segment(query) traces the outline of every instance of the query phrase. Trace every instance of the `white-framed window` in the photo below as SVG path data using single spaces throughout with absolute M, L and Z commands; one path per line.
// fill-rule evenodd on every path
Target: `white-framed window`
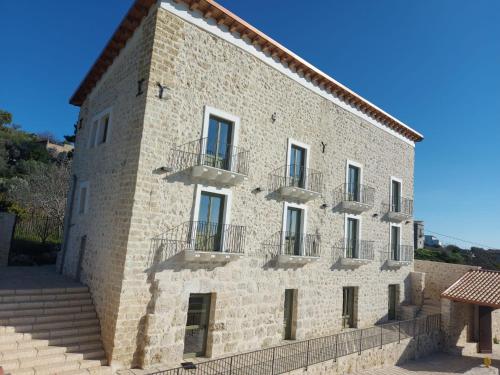
M 361 253 L 359 255 L 361 238 L 362 218 L 360 215 L 346 214 L 345 217 L 345 226 L 344 247 L 345 251 L 344 256 L 347 258 L 360 258 Z
M 92 148 L 97 146 L 108 142 L 110 133 L 111 119 L 111 109 L 106 109 L 108 110 L 103 111 L 97 115 L 92 119 L 90 131 L 88 141 L 88 148 Z
M 402 210 L 402 192 L 403 184 L 402 179 L 395 177 L 391 177 L 390 182 L 390 211 L 395 212 L 401 212 Z
M 283 234 L 281 237 L 282 244 L 281 244 L 284 254 L 289 255 L 298 255 L 296 256 L 304 255 L 305 247 L 304 241 L 306 232 L 307 218 L 307 206 L 303 204 L 299 204 L 288 202 L 284 202 L 283 209 L 282 230 Z
M 390 223 L 390 228 L 389 251 L 390 260 L 400 260 L 401 256 L 401 246 L 402 232 L 402 228 L 401 224 Z
M 363 165 L 354 161 L 348 160 L 346 162 L 346 184 L 345 191 L 347 200 L 357 202 L 362 202 L 363 200 L 361 187 L 363 183 Z
M 191 231 L 193 234 L 191 239 L 193 250 L 202 251 L 217 251 L 224 252 L 226 248 L 225 240 L 226 226 L 230 224 L 231 218 L 232 193 L 230 189 L 213 187 L 200 185 L 197 185 L 196 190 L 193 212 L 193 222 Z
M 77 209 L 79 214 L 84 214 L 87 212 L 89 196 L 90 192 L 89 191 L 89 185 L 88 181 L 84 181 L 80 183 L 78 193 L 78 204 Z
M 202 141 L 201 148 L 204 159 L 202 164 L 211 166 L 220 169 L 233 170 L 235 166 L 237 151 L 240 122 L 240 117 L 228 113 L 207 105 L 204 108 L 204 113 L 202 133 Z
M 307 189 L 308 185 L 308 176 L 307 172 L 309 167 L 310 151 L 309 145 L 299 141 L 289 138 L 288 137 L 287 152 L 286 174 L 288 182 L 287 186 L 295 186 L 300 188 Z

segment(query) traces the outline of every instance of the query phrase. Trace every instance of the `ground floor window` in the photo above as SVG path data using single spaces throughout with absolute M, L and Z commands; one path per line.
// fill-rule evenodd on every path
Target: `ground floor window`
M 191 294 L 189 298 L 186 327 L 184 345 L 184 357 L 204 356 L 206 353 L 208 330 L 209 320 L 210 314 L 211 294 Z
M 295 340 L 296 315 L 296 309 L 297 289 L 285 289 L 284 310 L 284 317 L 283 324 L 284 328 L 283 333 L 283 338 L 286 340 Z
M 344 287 L 343 290 L 342 318 L 342 328 L 356 328 L 356 306 L 357 288 L 353 287 Z

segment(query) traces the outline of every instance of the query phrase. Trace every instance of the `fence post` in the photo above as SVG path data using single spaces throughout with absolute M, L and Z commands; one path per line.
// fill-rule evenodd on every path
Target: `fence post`
M 276 347 L 273 348 L 272 357 L 272 362 L 271 371 L 271 375 L 274 375 L 274 369 L 275 355 Z
M 308 367 L 309 355 L 310 344 L 310 340 L 307 340 L 307 344 L 306 357 L 306 363 L 305 368 L 307 371 Z
M 400 343 L 401 339 L 401 321 L 399 321 L 398 324 L 398 343 Z
M 339 335 L 336 335 L 335 346 L 335 361 L 337 361 L 338 355 L 338 345 Z
M 361 355 L 362 348 L 362 344 L 363 330 L 360 330 L 360 335 L 359 350 L 358 355 Z
M 232 373 L 233 361 L 234 356 L 231 356 L 230 363 L 229 375 L 233 374 Z

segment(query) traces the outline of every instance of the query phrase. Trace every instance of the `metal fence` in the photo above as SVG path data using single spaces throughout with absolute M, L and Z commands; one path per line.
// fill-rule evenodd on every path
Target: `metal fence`
M 375 197 L 375 189 L 369 186 L 361 184 L 344 183 L 339 186 L 334 190 L 333 197 L 334 205 L 343 202 L 355 202 L 369 206 L 373 206 Z
M 193 369 L 187 369 L 180 367 L 153 373 L 160 375 L 274 375 L 281 374 L 325 361 L 332 360 L 355 353 L 361 354 L 362 351 L 377 347 L 381 347 L 387 344 L 399 342 L 404 339 L 417 337 L 425 334 L 429 334 L 440 330 L 440 313 L 422 318 L 384 324 L 368 328 L 344 332 L 334 335 L 301 341 L 285 345 L 232 356 L 200 363 Z
M 63 229 L 60 220 L 43 216 L 31 215 L 27 217 L 17 217 L 14 232 L 14 239 L 19 239 L 39 242 L 43 244 L 49 242 L 56 243 L 60 243 L 62 239 L 62 233 Z
M 339 243 L 337 248 L 341 250 L 341 257 L 346 258 L 361 259 L 370 260 L 374 260 L 374 241 L 361 240 L 347 239 L 342 239 Z
M 323 174 L 319 171 L 308 168 L 299 165 L 291 165 L 287 165 L 278 168 L 271 172 L 269 176 L 269 191 L 276 191 L 283 187 L 295 187 L 319 193 L 322 193 L 323 178 Z
M 271 236 L 267 241 L 263 243 L 263 250 L 274 255 L 284 255 L 314 257 L 318 257 L 321 255 L 320 250 L 320 236 L 316 234 L 308 234 L 285 231 L 280 231 Z

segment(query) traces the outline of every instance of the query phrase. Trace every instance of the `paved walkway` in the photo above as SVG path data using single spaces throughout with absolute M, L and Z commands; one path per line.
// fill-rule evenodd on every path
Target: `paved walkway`
M 31 267 L 0 267 L 0 290 L 11 289 L 29 289 L 52 288 L 75 287 L 81 286 L 82 285 L 68 278 L 57 273 L 54 266 L 35 266 Z
M 494 359 L 492 365 L 495 369 L 491 369 L 480 368 L 484 359 L 476 357 L 462 357 L 444 354 L 438 354 L 415 361 L 411 361 L 399 366 L 390 367 L 360 372 L 356 375 L 426 375 L 453 375 L 460 374 L 464 375 L 483 374 L 498 374 L 498 368 L 500 368 L 500 359 Z

